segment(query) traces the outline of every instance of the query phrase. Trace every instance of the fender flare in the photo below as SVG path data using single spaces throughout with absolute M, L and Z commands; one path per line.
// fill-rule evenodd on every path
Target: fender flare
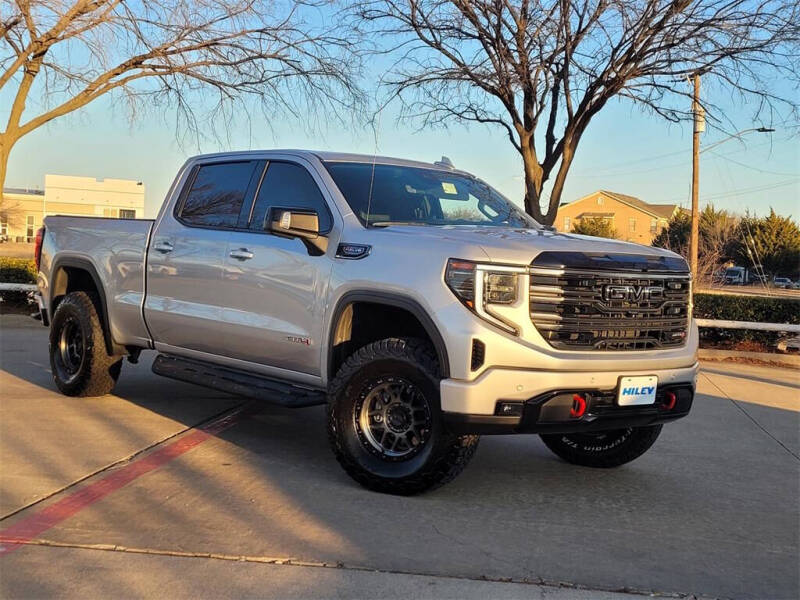
M 94 265 L 90 260 L 82 258 L 66 256 L 67 257 L 57 257 L 53 262 L 50 272 L 51 274 L 50 295 L 46 302 L 52 319 L 54 313 L 53 308 L 53 285 L 55 281 L 55 276 L 61 268 L 70 268 L 82 270 L 87 272 L 94 282 L 100 304 L 100 315 L 106 349 L 109 355 L 119 354 L 117 345 L 114 342 L 110 330 L 110 323 L 107 308 L 107 304 L 104 287 L 97 271 Z
M 439 362 L 442 378 L 450 378 L 450 367 L 446 344 L 437 326 L 421 304 L 412 298 L 401 294 L 371 291 L 360 291 L 356 290 L 347 292 L 339 298 L 333 311 L 329 326 L 326 348 L 327 350 L 326 375 L 330 375 L 333 364 L 333 344 L 337 325 L 346 307 L 357 302 L 367 302 L 375 304 L 381 304 L 405 310 L 412 314 L 420 323 L 433 343 Z

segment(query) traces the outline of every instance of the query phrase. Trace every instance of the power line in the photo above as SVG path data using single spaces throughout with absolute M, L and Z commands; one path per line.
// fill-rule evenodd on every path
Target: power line
M 686 165 L 691 161 L 687 160 L 669 165 L 660 165 L 656 167 L 641 169 L 627 170 L 609 173 L 603 173 L 606 171 L 613 171 L 621 167 L 623 168 L 629 165 L 658 160 L 662 158 L 682 154 L 686 154 L 684 150 L 628 161 L 614 165 L 593 169 L 592 173 L 586 174 L 571 174 L 572 177 L 592 178 L 605 177 L 613 177 L 644 173 L 673 168 Z M 727 156 L 773 144 L 789 140 L 789 137 L 778 140 L 770 140 L 742 148 L 737 149 L 725 154 L 710 153 L 720 156 Z M 700 150 L 702 154 L 706 150 Z
M 711 200 L 748 194 L 754 192 L 765 191 L 798 183 L 798 179 L 793 179 L 780 182 L 775 184 L 746 188 L 732 192 L 714 194 L 703 197 L 703 201 Z M 676 196 L 670 200 L 679 200 L 683 197 Z
M 800 174 L 795 173 L 791 173 L 772 171 L 758 168 L 748 164 L 729 158 L 724 155 L 721 155 L 715 152 L 710 152 L 714 156 L 743 167 L 757 171 L 762 173 L 783 176 L 800 178 Z

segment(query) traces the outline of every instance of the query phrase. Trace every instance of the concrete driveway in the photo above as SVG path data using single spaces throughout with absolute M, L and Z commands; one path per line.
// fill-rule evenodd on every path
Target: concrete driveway
M 567 465 L 552 455 L 535 436 L 484 437 L 475 460 L 454 482 L 429 494 L 405 499 L 363 491 L 340 470 L 326 445 L 322 407 L 293 410 L 265 406 L 151 375 L 149 355 L 137 366 L 125 364 L 115 395 L 97 399 L 72 399 L 57 394 L 49 376 L 46 329 L 24 317 L 0 316 L 0 533 L 0 593 L 5 597 L 79 596 L 274 597 L 630 598 L 633 592 L 735 598 L 797 598 L 800 518 L 800 375 L 797 371 L 718 363 L 705 363 L 692 415 L 666 428 L 653 449 L 639 460 L 616 470 L 595 470 Z

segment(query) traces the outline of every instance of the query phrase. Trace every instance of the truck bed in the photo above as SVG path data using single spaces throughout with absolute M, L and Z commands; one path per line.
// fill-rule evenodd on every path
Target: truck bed
M 145 290 L 145 265 L 147 248 L 154 220 L 144 219 L 123 219 L 95 217 L 49 216 L 44 220 L 45 234 L 42 249 L 42 262 L 38 284 L 45 298 L 49 298 L 48 287 L 54 286 L 54 297 L 61 293 L 58 271 L 65 268 L 91 265 L 99 289 L 104 293 L 112 339 L 116 344 L 149 346 L 149 336 L 143 319 L 142 308 Z

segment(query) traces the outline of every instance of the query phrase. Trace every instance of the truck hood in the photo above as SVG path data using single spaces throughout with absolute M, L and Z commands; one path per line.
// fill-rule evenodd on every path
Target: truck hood
M 672 252 L 666 250 L 623 241 L 588 236 L 531 229 L 518 229 L 494 227 L 447 226 L 443 227 L 409 226 L 388 226 L 387 230 L 396 234 L 412 236 L 416 239 L 427 244 L 439 242 L 480 246 L 489 258 L 490 262 L 527 265 L 539 254 L 546 251 L 559 252 L 581 252 L 627 254 L 634 254 L 642 256 L 678 256 Z

